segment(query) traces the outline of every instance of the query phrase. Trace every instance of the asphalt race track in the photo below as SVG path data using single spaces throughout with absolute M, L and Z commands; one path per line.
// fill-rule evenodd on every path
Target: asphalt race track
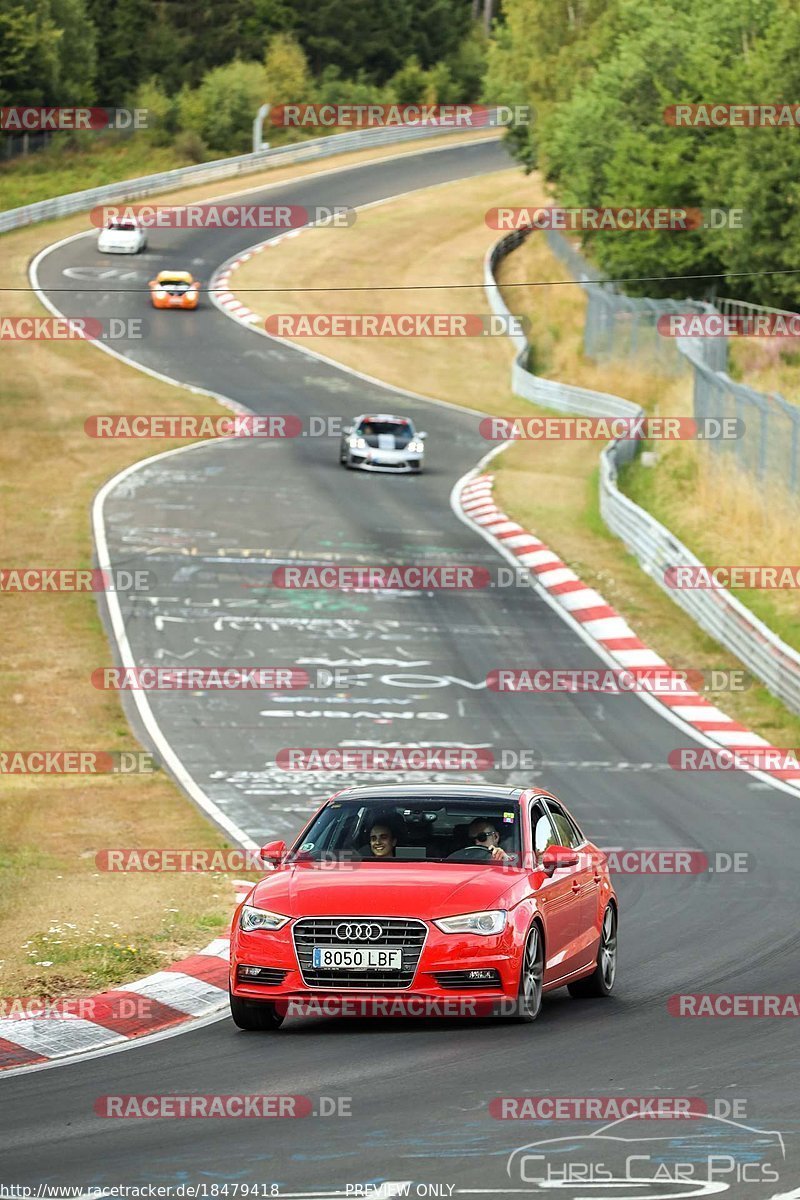
M 141 286 L 164 266 L 191 267 L 204 282 L 225 259 L 262 237 L 258 232 L 153 232 L 146 257 L 99 259 L 92 235 L 57 247 L 42 260 L 38 278 L 54 305 L 69 315 L 144 316 L 149 335 L 115 347 L 139 364 L 231 398 L 255 411 L 341 418 L 377 407 L 409 414 L 428 434 L 429 467 L 420 478 L 348 473 L 338 465 L 338 437 L 314 437 L 204 444 L 137 470 L 112 492 L 105 507 L 113 563 L 155 572 L 158 593 L 124 600 L 130 644 L 139 664 L 288 665 L 353 672 L 351 686 L 280 692 L 150 693 L 150 702 L 164 735 L 194 780 L 232 821 L 257 841 L 289 833 L 343 777 L 276 769 L 275 754 L 284 747 L 427 743 L 536 752 L 536 769 L 486 772 L 487 782 L 543 782 L 571 806 L 591 837 L 602 845 L 750 852 L 749 873 L 620 877 L 621 952 L 616 993 L 607 1001 L 575 1001 L 564 992 L 549 997 L 534 1027 L 481 1021 L 289 1020 L 276 1035 L 243 1034 L 227 1019 L 157 1043 L 0 1082 L 6 1126 L 0 1147 L 0 1179 L 22 1185 L 208 1184 L 262 1183 L 265 1195 L 358 1195 L 353 1186 L 391 1181 L 441 1185 L 440 1194 L 543 1195 L 512 1151 L 535 1141 L 569 1136 L 574 1159 L 619 1164 L 627 1152 L 649 1154 L 656 1136 L 666 1161 L 691 1163 L 703 1139 L 739 1162 L 717 1176 L 730 1195 L 772 1197 L 799 1185 L 798 1038 L 792 1020 L 678 1019 L 667 1013 L 667 998 L 679 992 L 787 993 L 797 990 L 797 797 L 740 774 L 679 774 L 667 768 L 667 755 L 693 739 L 634 696 L 495 694 L 482 685 L 488 671 L 501 666 L 592 667 L 600 664 L 592 650 L 529 587 L 424 593 L 289 592 L 267 587 L 271 568 L 289 563 L 469 563 L 496 570 L 502 560 L 450 511 L 449 491 L 486 451 L 476 415 L 398 395 L 245 330 L 206 302 L 196 314 L 154 313 Z M 504 168 L 509 164 L 498 144 L 484 142 L 338 172 L 266 192 L 264 203 L 361 205 L 385 196 Z M 495 1121 L 487 1110 L 493 1097 L 522 1095 L 692 1097 L 740 1104 L 737 1126 L 720 1121 L 638 1122 L 623 1133 L 632 1142 L 586 1142 L 599 1123 Z M 352 1115 L 283 1120 L 129 1120 L 100 1119 L 92 1105 L 106 1093 L 276 1093 L 320 1097 L 348 1097 Z M 710 1195 L 646 1177 L 616 1195 Z M 614 1194 L 613 1185 L 574 1183 L 556 1190 L 563 1198 Z M 748 1130 L 782 1132 L 786 1158 L 773 1137 Z M 100 263 L 124 275 L 96 277 Z

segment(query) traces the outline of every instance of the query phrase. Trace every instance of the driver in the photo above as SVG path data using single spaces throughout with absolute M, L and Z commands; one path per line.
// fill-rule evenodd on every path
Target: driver
M 487 850 L 491 857 L 497 861 L 511 861 L 511 857 L 500 845 L 500 836 L 496 827 L 488 820 L 478 818 L 471 823 L 468 829 L 468 836 L 473 845 L 480 846 Z
M 389 825 L 382 821 L 377 821 L 372 826 L 369 834 L 370 850 L 373 858 L 382 858 L 395 857 L 395 848 L 397 844 L 397 839 Z

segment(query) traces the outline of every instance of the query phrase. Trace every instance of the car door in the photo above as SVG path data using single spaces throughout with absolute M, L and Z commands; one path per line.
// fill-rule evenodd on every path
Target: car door
M 558 831 L 541 798 L 532 800 L 530 812 L 532 847 L 535 857 L 534 873 L 538 883 L 536 898 L 545 921 L 546 935 L 546 957 L 544 983 L 548 984 L 577 970 L 581 963 L 581 910 L 582 897 L 573 879 L 575 868 L 557 866 L 550 875 L 542 873 L 542 854 L 549 847 L 561 844 Z
M 597 927 L 598 898 L 601 877 L 598 866 L 588 849 L 586 839 L 574 821 L 557 801 L 547 798 L 546 806 L 555 827 L 560 844 L 575 849 L 579 856 L 578 865 L 570 869 L 572 891 L 577 900 L 575 961 L 577 968 L 591 963 L 596 955 L 598 934 Z

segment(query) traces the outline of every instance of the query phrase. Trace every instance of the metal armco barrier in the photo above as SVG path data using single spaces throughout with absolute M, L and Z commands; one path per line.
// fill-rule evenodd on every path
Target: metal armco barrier
M 665 572 L 671 567 L 681 565 L 703 566 L 699 559 L 664 526 L 619 490 L 617 479 L 619 466 L 635 457 L 640 444 L 634 438 L 611 442 L 600 454 L 600 511 L 606 525 L 636 557 L 642 569 L 703 629 L 734 654 L 789 710 L 800 714 L 800 654 L 786 644 L 726 589 L 670 589 L 665 582 Z M 511 335 L 517 352 L 512 369 L 512 392 L 533 403 L 562 412 L 593 416 L 642 416 L 643 410 L 626 399 L 537 377 L 526 369 L 529 346 L 523 334 Z M 525 231 L 515 231 L 499 240 L 487 254 L 484 266 L 484 285 L 491 308 L 498 315 L 510 317 L 495 277 L 496 266 L 525 240 Z M 692 359 L 694 367 L 712 373 L 709 367 Z
M 35 223 L 89 210 L 97 205 L 116 200 L 131 200 L 172 190 L 180 186 L 196 185 L 253 173 L 282 165 L 316 160 L 344 152 L 456 133 L 482 132 L 485 126 L 470 131 L 421 125 L 361 130 L 321 137 L 291 145 L 181 168 L 64 195 L 25 206 L 0 212 L 0 233 Z

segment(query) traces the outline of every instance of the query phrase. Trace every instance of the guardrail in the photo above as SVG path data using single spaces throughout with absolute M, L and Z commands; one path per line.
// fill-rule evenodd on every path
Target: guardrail
M 25 206 L 0 212 L 0 233 L 32 224 L 88 210 L 99 204 L 123 200 L 133 200 L 187 186 L 249 174 L 285 164 L 312 161 L 350 150 L 357 150 L 460 132 L 449 127 L 417 126 L 401 126 L 387 128 L 359 130 L 317 138 L 290 145 L 171 170 L 60 196 Z
M 679 590 L 668 587 L 664 576 L 670 567 L 685 565 L 703 566 L 700 560 L 670 531 L 618 489 L 618 468 L 637 455 L 639 440 L 632 438 L 612 442 L 600 453 L 600 513 L 606 525 L 636 557 L 641 567 L 698 625 L 729 650 L 792 711 L 800 714 L 800 655 L 774 633 L 726 589 Z M 643 409 L 623 398 L 540 378 L 527 369 L 528 343 L 523 334 L 511 335 L 517 351 L 512 369 L 512 392 L 531 402 L 558 411 L 593 416 L 642 416 Z M 488 301 L 496 315 L 512 316 L 503 299 L 494 273 L 499 263 L 525 240 L 526 231 L 516 231 L 499 240 L 487 253 L 484 265 L 484 283 Z M 709 367 L 699 366 L 712 375 Z

